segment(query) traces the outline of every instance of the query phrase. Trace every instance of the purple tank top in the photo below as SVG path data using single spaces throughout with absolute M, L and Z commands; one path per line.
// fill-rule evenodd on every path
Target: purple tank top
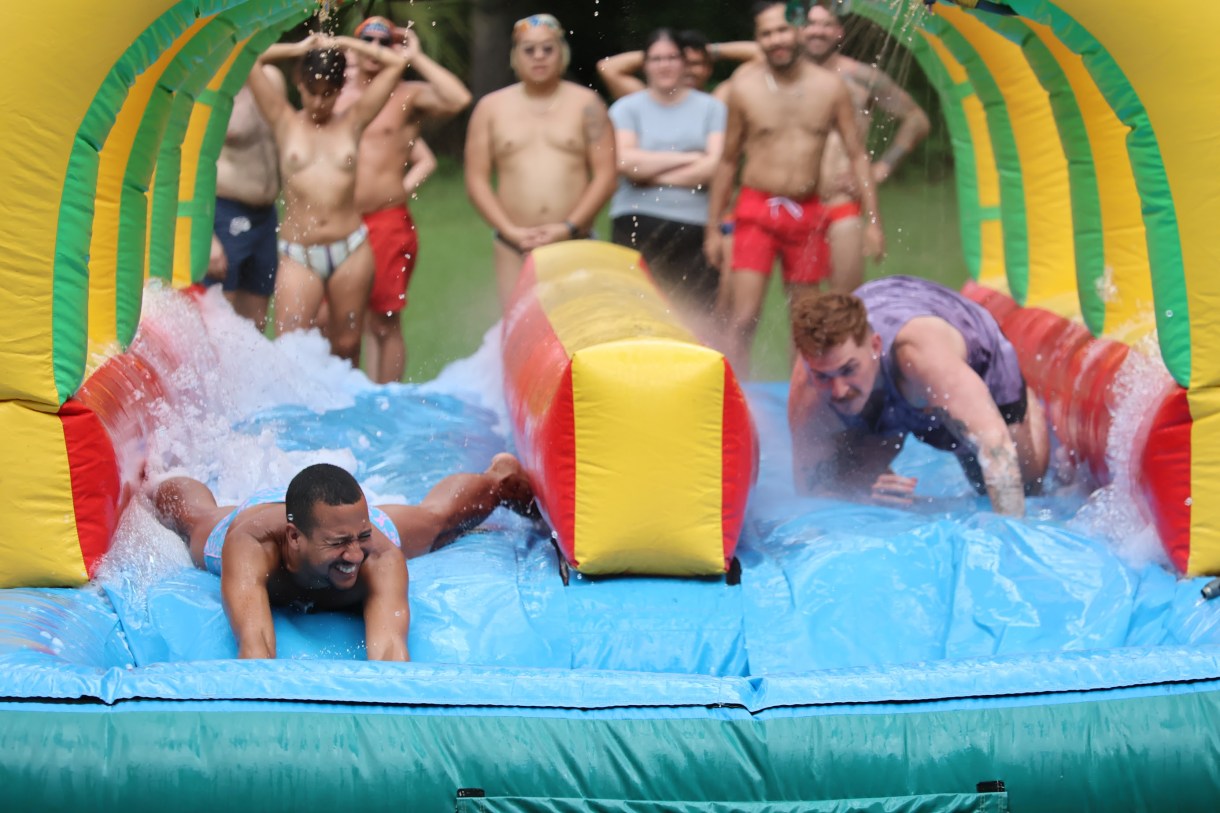
M 867 307 L 870 325 L 882 340 L 881 378 L 883 388 L 877 403 L 870 403 L 859 416 L 842 416 L 848 425 L 867 429 L 871 433 L 885 436 L 910 433 L 920 440 L 939 449 L 957 449 L 958 443 L 938 416 L 912 406 L 900 393 L 891 348 L 897 333 L 912 317 L 935 316 L 945 320 L 963 335 L 967 348 L 967 363 L 984 381 L 1007 423 L 1017 423 L 1025 418 L 1026 388 L 1015 351 L 988 310 L 948 288 L 926 280 L 904 276 L 892 276 L 866 283 L 854 292 Z

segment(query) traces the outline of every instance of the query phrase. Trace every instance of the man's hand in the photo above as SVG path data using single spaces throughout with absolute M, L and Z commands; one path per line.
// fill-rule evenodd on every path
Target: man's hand
M 573 239 L 573 235 L 566 223 L 551 223 L 530 228 L 525 231 L 525 236 L 518 243 L 524 253 L 542 246 Z
M 878 161 L 871 164 L 871 175 L 875 184 L 881 184 L 885 182 L 891 174 L 893 169 L 890 163 L 886 161 Z
M 885 255 L 885 239 L 884 232 L 880 223 L 875 221 L 866 223 L 864 233 L 864 256 L 875 261 L 881 261 Z
M 890 470 L 878 476 L 871 488 L 871 496 L 874 502 L 883 505 L 895 507 L 910 507 L 914 502 L 914 491 L 918 479 L 897 475 Z
M 226 278 L 228 265 L 227 258 L 222 245 L 217 236 L 213 234 L 212 238 L 210 255 L 206 273 L 206 278 L 222 281 Z
M 400 36 L 402 41 L 399 46 L 400 53 L 410 62 L 422 53 L 420 41 L 417 34 L 409 27 L 407 28 L 397 28 L 396 33 Z

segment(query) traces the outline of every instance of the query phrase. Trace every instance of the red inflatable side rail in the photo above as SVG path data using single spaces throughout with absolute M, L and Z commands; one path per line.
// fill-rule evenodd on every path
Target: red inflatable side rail
M 1046 403 L 1050 425 L 1061 443 L 1086 462 L 1099 485 L 1110 484 L 1114 479 L 1107 456 L 1107 444 L 1116 403 L 1115 380 L 1131 349 L 1121 342 L 1094 338 L 1084 326 L 1042 309 L 1019 307 L 1009 296 L 968 281 L 961 293 L 989 310 L 1017 351 L 1024 376 L 1037 395 Z M 1185 389 L 1174 385 L 1162 396 L 1137 433 L 1130 457 L 1131 477 L 1146 512 L 1154 522 L 1171 563 L 1182 573 L 1191 571 L 1191 542 L 1190 491 L 1191 487 L 1190 416 Z
M 170 350 L 170 343 L 146 325 L 142 325 L 128 350 L 105 361 L 82 385 L 60 412 L 71 414 L 76 422 L 87 422 L 99 426 L 88 444 L 80 443 L 72 455 L 72 486 L 79 524 L 87 518 L 97 526 L 87 550 L 83 533 L 82 546 L 88 575 L 92 577 L 101 558 L 108 550 L 120 515 L 140 485 L 146 456 L 146 443 L 153 426 L 147 410 L 166 394 L 158 370 L 173 370 L 179 363 Z M 65 418 L 65 431 L 70 426 Z

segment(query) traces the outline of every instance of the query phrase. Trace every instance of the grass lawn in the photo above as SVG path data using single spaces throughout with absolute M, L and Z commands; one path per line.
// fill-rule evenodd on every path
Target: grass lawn
M 464 190 L 459 164 L 444 160 L 434 175 L 424 184 L 411 208 L 420 233 L 420 258 L 410 285 L 408 306 L 404 314 L 404 333 L 409 353 L 406 380 L 423 381 L 433 378 L 447 362 L 470 355 L 479 345 L 485 332 L 499 317 L 490 231 L 469 203 Z M 931 183 L 901 178 L 881 188 L 881 204 L 889 252 L 885 262 L 869 267 L 868 278 L 892 274 L 910 274 L 937 280 L 956 289 L 968 278 L 961 252 L 956 203 L 952 180 Z M 772 280 L 753 354 L 754 376 L 761 380 L 787 379 L 790 368 L 785 304 L 777 272 Z M 597 227 L 600 234 L 609 235 L 609 223 L 604 213 Z

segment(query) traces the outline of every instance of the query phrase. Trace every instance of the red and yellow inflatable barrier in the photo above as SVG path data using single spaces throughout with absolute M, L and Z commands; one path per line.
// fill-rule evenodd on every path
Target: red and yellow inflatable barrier
M 574 567 L 587 574 L 711 575 L 727 571 L 737 543 L 748 495 L 756 473 L 756 441 L 745 397 L 723 355 L 704 346 L 674 318 L 636 251 L 595 241 L 571 241 L 536 250 L 528 258 L 504 327 L 503 351 L 507 398 L 521 456 L 534 481 L 542 510 L 556 532 L 561 550 Z
M 1047 405 L 1049 422 L 1061 442 L 1087 464 L 1098 483 L 1109 484 L 1119 472 L 1111 472 L 1108 456 L 1112 417 L 1117 407 L 1115 381 L 1132 348 L 1114 339 L 1094 338 L 1084 326 L 1043 309 L 1019 307 L 1010 297 L 974 283 L 967 283 L 962 293 L 989 309 L 1017 351 L 1026 380 Z M 1189 576 L 1220 572 L 1220 547 L 1190 534 L 1191 510 L 1192 423 L 1186 389 L 1170 383 L 1136 433 L 1127 473 L 1155 527 L 1171 562 L 1177 570 Z

